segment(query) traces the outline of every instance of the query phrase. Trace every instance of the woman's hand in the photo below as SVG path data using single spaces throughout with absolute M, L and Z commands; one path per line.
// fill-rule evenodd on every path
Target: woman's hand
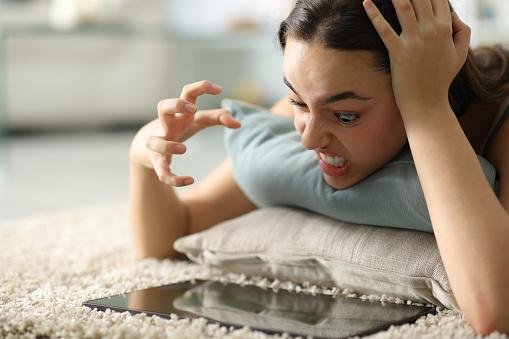
M 403 31 L 399 36 L 385 20 L 372 0 L 365 0 L 363 4 L 366 12 L 389 52 L 391 67 L 392 84 L 396 101 L 403 115 L 410 108 L 428 108 L 448 104 L 448 93 L 450 85 L 466 61 L 470 39 L 470 28 L 460 20 L 456 13 L 451 13 L 447 0 L 392 0 Z
M 196 101 L 199 96 L 205 94 L 217 95 L 222 91 L 221 87 L 209 81 L 202 81 L 184 86 L 180 98 L 173 98 L 160 101 L 157 107 L 158 113 L 158 119 L 151 122 L 143 127 L 136 135 L 131 146 L 130 157 L 131 161 L 139 164 L 146 168 L 155 170 L 160 181 L 171 186 L 185 186 L 194 183 L 193 177 L 183 176 L 178 176 L 171 172 L 170 167 L 172 155 L 186 153 L 186 148 L 183 142 L 202 129 L 210 126 L 221 125 L 231 128 L 240 128 L 240 122 L 233 118 L 230 112 L 224 109 L 217 109 L 196 111 Z

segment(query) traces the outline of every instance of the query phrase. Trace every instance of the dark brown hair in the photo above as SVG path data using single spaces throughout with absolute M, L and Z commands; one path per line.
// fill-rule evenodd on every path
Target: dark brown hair
M 284 50 L 288 37 L 304 41 L 316 40 L 326 47 L 341 50 L 365 50 L 374 52 L 376 61 L 374 66 L 376 70 L 390 73 L 390 61 L 387 49 L 380 38 L 363 8 L 361 0 L 298 0 L 287 18 L 280 25 L 278 35 L 280 46 Z M 449 100 L 452 108 L 457 116 L 463 115 L 473 101 L 477 100 L 488 103 L 501 101 L 509 92 L 509 51 L 498 45 L 469 50 L 466 62 L 451 84 L 449 91 Z M 374 0 L 375 4 L 397 34 L 401 34 L 401 27 L 391 0 Z

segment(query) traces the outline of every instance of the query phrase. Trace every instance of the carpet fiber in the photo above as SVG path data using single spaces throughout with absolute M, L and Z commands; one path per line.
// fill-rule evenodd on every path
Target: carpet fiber
M 0 253 L 0 338 L 7 338 L 140 338 L 276 338 L 247 328 L 235 329 L 206 323 L 205 319 L 166 319 L 139 314 L 134 316 L 127 313 L 101 312 L 81 306 L 82 301 L 190 279 L 209 279 L 248 284 L 270 285 L 275 283 L 261 278 L 224 273 L 214 268 L 208 268 L 184 261 L 158 260 L 153 259 L 135 260 L 131 236 L 127 222 L 127 208 L 125 203 L 78 208 L 57 214 L 36 216 L 0 223 L 1 248 Z M 447 310 L 420 318 L 415 324 L 398 326 L 371 336 L 371 338 L 477 338 L 474 332 L 458 313 Z M 316 286 L 302 286 L 303 292 L 316 291 Z M 509 338 L 495 332 L 488 338 Z

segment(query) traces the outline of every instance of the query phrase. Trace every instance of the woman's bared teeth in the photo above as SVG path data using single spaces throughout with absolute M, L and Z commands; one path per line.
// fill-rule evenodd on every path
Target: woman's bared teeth
M 346 159 L 342 157 L 338 156 L 333 156 L 321 153 L 319 153 L 321 159 L 327 163 L 328 164 L 335 167 L 340 167 L 344 165 L 346 161 Z

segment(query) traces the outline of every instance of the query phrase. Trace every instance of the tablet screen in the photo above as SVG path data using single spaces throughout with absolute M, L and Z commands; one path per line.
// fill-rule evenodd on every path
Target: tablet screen
M 193 282 L 185 282 L 129 292 L 124 294 L 84 302 L 83 305 L 101 310 L 110 309 L 123 312 L 142 313 L 169 318 L 172 313 L 181 318 L 193 318 L 202 317 L 214 322 L 239 328 L 246 326 L 272 334 L 286 332 L 292 335 L 301 335 L 317 337 L 345 337 L 370 334 L 386 329 L 391 325 L 412 322 L 424 314 L 436 312 L 434 307 L 424 307 L 399 304 L 364 301 L 358 298 L 348 298 L 340 295 L 336 297 L 320 294 L 315 295 L 291 292 L 281 289 L 276 292 L 269 288 L 265 289 L 255 286 L 243 286 L 236 284 L 197 280 Z

